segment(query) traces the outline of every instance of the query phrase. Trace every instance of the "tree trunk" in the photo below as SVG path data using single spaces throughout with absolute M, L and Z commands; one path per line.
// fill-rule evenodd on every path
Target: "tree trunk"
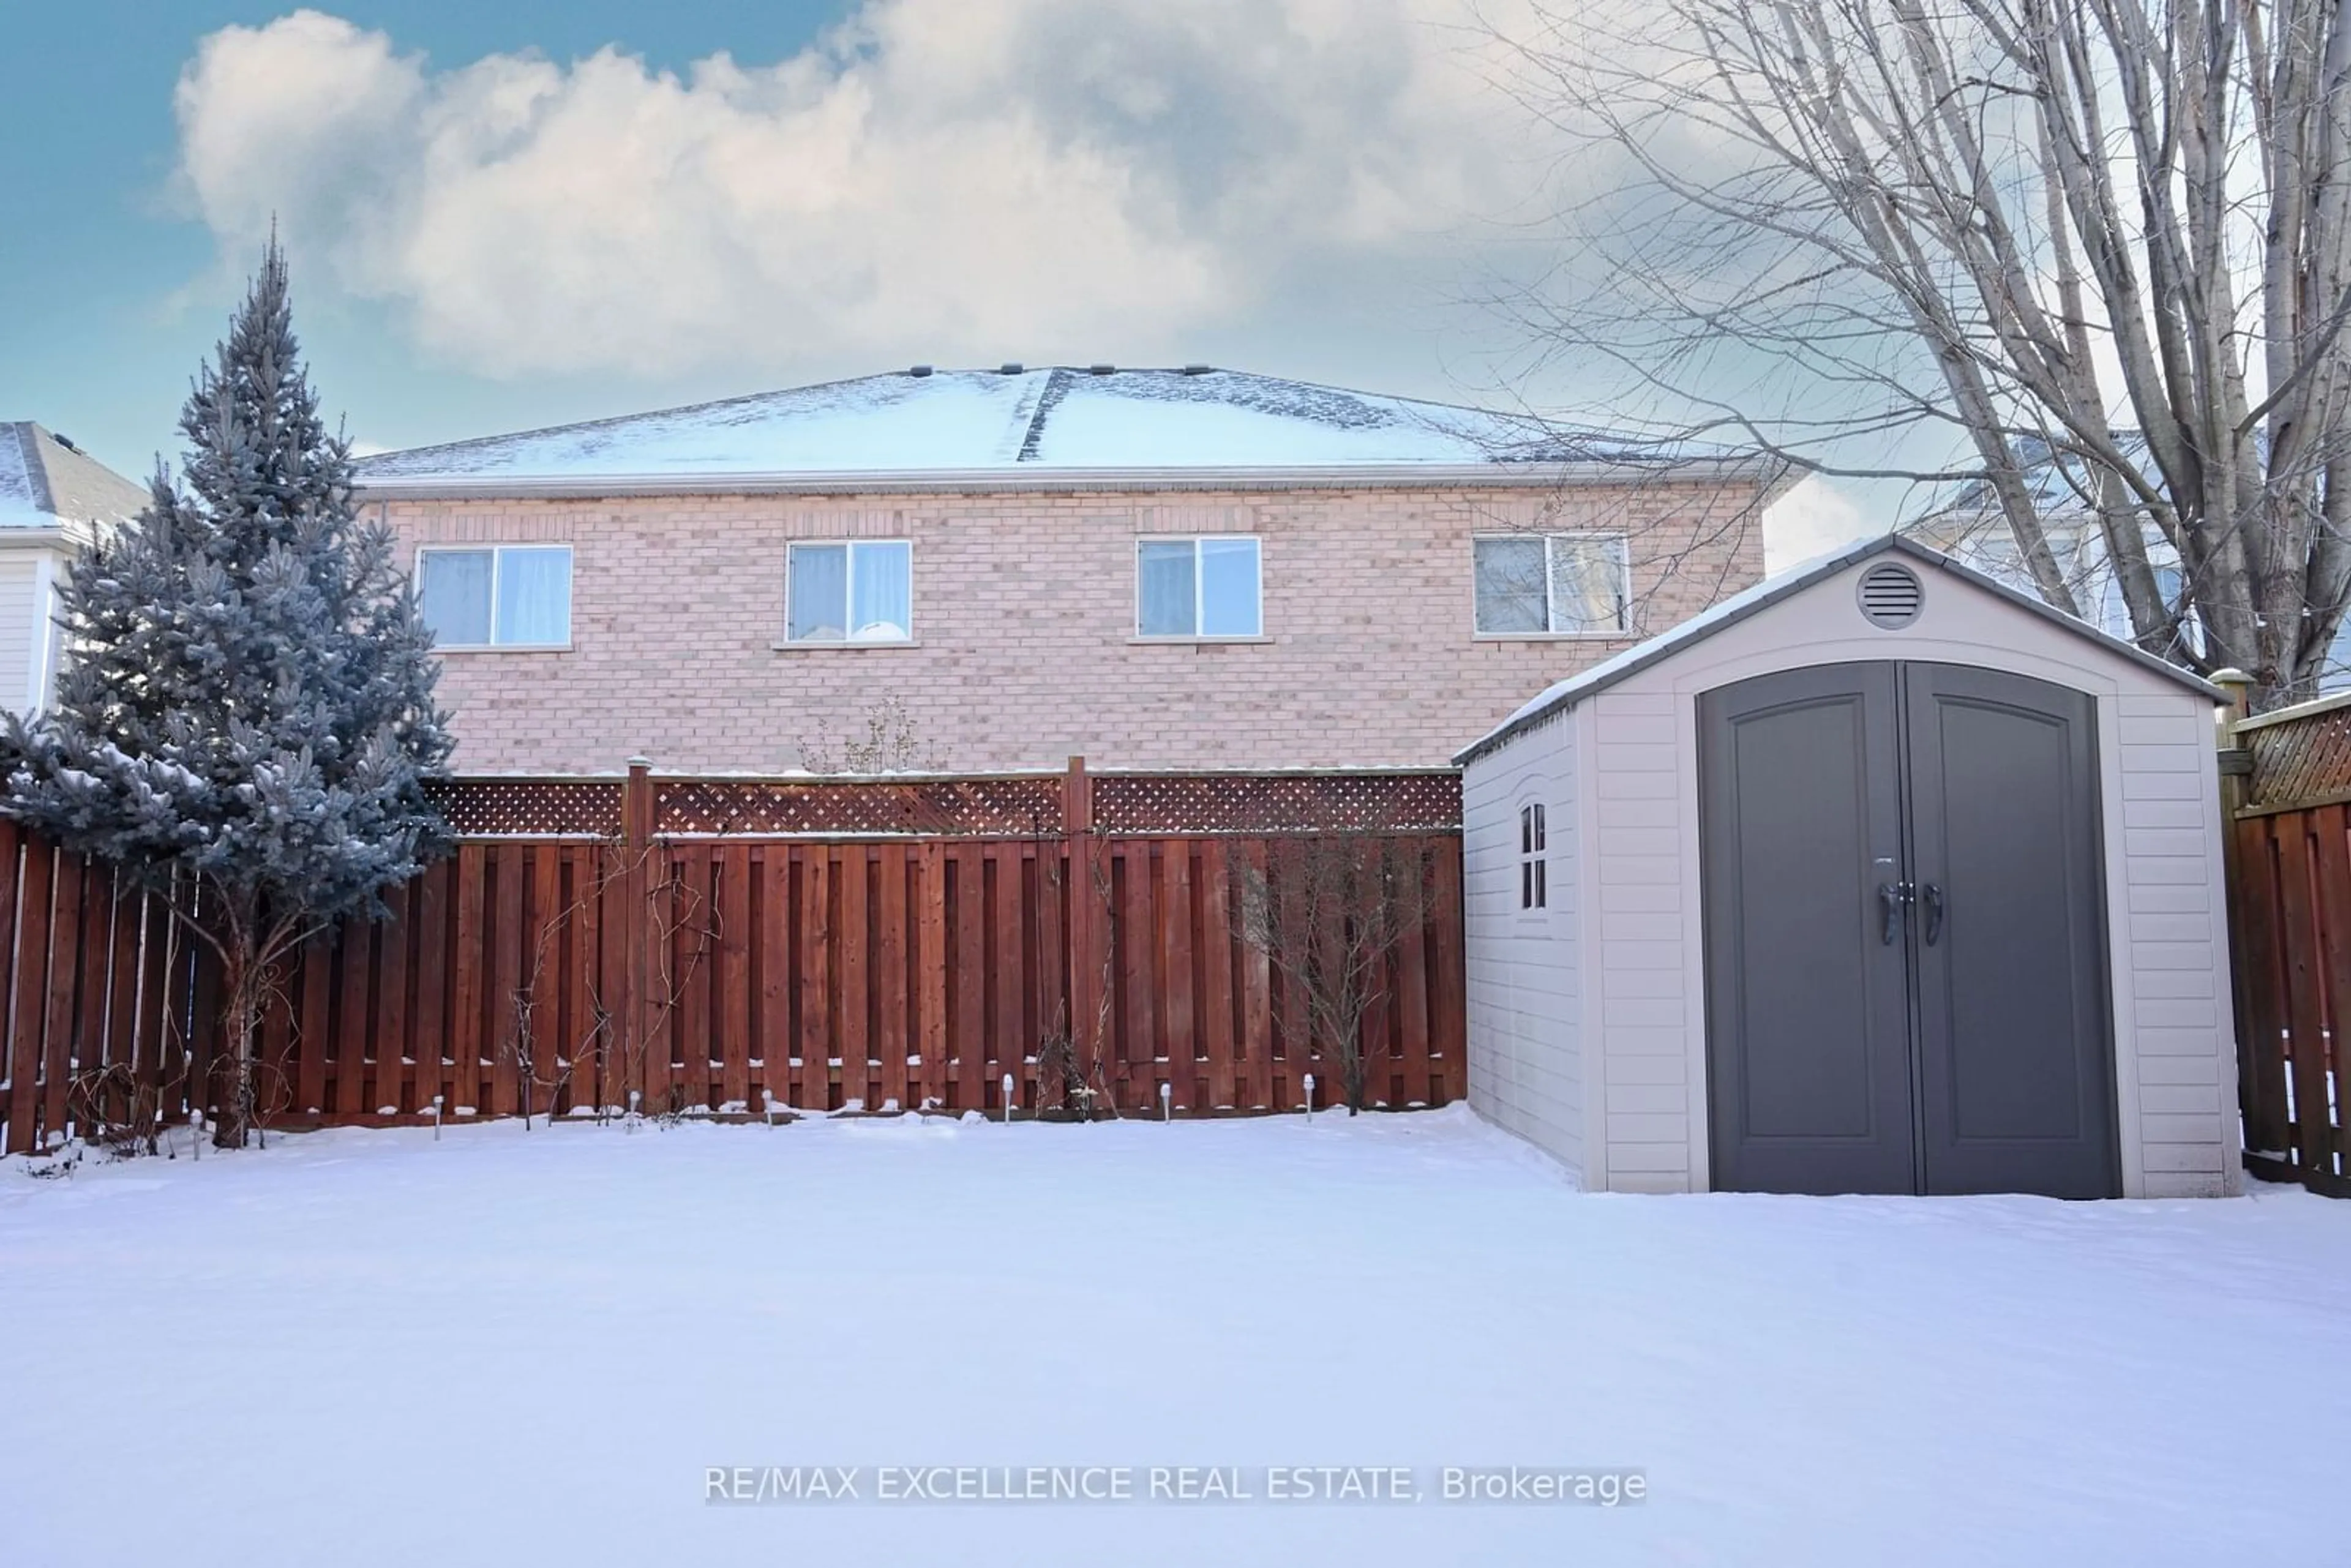
M 1731 423 L 1775 456 L 1810 461 L 1823 476 L 1917 482 L 1929 497 L 1970 479 L 1966 507 L 2011 521 L 2018 554 L 2001 563 L 2064 611 L 2110 571 L 2139 646 L 2200 671 L 2245 670 L 2262 709 L 2313 694 L 2351 596 L 2351 0 L 2222 5 L 2216 0 L 1669 0 L 1613 11 L 1534 0 L 1503 80 L 1567 144 L 1559 166 L 1617 170 L 1605 199 L 1574 189 L 1561 209 L 1579 254 L 1554 266 L 1518 314 L 1545 352 L 1624 366 L 1625 382 L 1588 392 L 1610 418 L 1625 396 L 1697 411 L 1671 439 L 1700 438 Z M 2096 528 L 2096 570 L 2072 582 L 2051 550 L 2056 520 Z
M 1338 1041 L 1343 1098 L 1350 1116 L 1359 1114 L 1365 1107 L 1368 1076 L 1362 1039 L 1362 1022 L 1369 1005 L 1369 998 L 1353 993 L 1345 998 Z
M 254 1048 L 265 977 L 252 910 L 235 911 L 221 942 L 225 988 L 222 1016 L 224 1056 L 213 1071 L 221 1093 L 214 1134 L 215 1146 L 225 1149 L 243 1148 L 255 1121 Z

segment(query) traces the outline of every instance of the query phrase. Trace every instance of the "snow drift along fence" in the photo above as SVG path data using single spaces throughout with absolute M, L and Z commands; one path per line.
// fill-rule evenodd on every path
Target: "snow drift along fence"
M 2351 1127 L 2346 1127 L 2344 1041 L 2351 1022 L 2351 694 L 2235 723 L 2234 748 L 2223 752 L 2224 801 L 2231 814 L 2230 874 L 2240 1058 L 2240 1095 L 2249 1172 L 2271 1180 L 2299 1181 L 2314 1191 L 2351 1197 Z
M 306 948 L 264 1015 L 257 1095 L 268 1125 L 377 1124 L 428 1119 L 437 1094 L 448 1118 L 623 1109 L 756 1115 L 775 1110 L 1002 1109 L 1008 1073 L 1018 1114 L 1068 1109 L 1073 1074 L 1125 1113 L 1185 1114 L 1296 1109 L 1314 1074 L 1318 1106 L 1335 1102 L 1340 1065 L 1329 1041 L 1311 1040 L 1303 998 L 1239 932 L 1240 887 L 1251 874 L 1294 877 L 1319 829 L 1374 829 L 1416 854 L 1429 880 L 1429 919 L 1387 956 L 1388 998 L 1364 1024 L 1374 1101 L 1444 1104 L 1465 1091 L 1458 779 L 1451 774 L 1090 775 L 1075 761 L 1067 775 L 864 781 L 653 778 L 459 781 L 447 795 L 458 852 L 392 895 L 390 921 L 350 924 Z M 210 957 L 137 892 L 117 899 L 111 873 L 0 825 L 0 965 L 5 965 L 5 1149 L 18 1153 L 78 1131 L 214 1104 L 217 981 Z

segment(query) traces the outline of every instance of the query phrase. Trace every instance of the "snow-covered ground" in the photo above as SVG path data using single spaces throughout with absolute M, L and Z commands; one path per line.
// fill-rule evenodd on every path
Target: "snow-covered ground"
M 739 1127 L 343 1132 L 280 1140 L 266 1154 L 85 1167 L 63 1181 L 0 1166 L 0 1553 L 7 1563 L 2185 1563 L 2345 1561 L 2342 1445 L 2321 1413 L 2351 1408 L 2351 1207 L 2285 1191 L 2237 1201 L 2064 1205 L 2036 1199 L 1643 1198 L 1580 1195 L 1542 1158 L 1457 1111 L 1405 1116 L 1074 1127 L 900 1121 Z M 1001 1466 L 1130 1467 L 1238 1467 L 1241 1489 L 1264 1492 L 1269 1466 L 1411 1467 L 1424 1492 L 1452 1465 L 1637 1469 L 1650 1495 L 1637 1506 L 1420 1502 L 896 1503 L 873 1500 L 879 1465 L 988 1467 L 970 1486 L 1002 1490 Z M 710 1469 L 860 1466 L 860 1502 L 706 1503 Z

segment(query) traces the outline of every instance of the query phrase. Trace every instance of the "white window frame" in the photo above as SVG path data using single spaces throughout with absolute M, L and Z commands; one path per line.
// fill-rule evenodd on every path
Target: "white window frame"
M 2206 652 L 2206 642 L 2199 612 L 2191 602 L 2186 606 L 2174 633 L 2174 645 L 2184 651 L 2200 656 Z M 2184 567 L 2174 561 L 2156 563 L 2153 568 L 2158 591 L 2168 607 L 2174 594 L 2183 591 L 2188 575 Z M 2130 638 L 2127 607 L 2123 612 L 2123 630 L 2117 634 L 2126 641 Z M 2115 585 L 2119 599 L 2119 579 L 2109 574 Z M 2167 573 L 2171 580 L 2170 587 L 2166 590 L 2164 580 Z M 2346 619 L 2346 626 L 2351 626 L 2351 619 Z M 2325 679 L 2325 672 L 2322 670 L 2321 680 Z
M 913 646 L 916 642 L 916 600 L 914 540 L 909 537 L 879 538 L 813 537 L 788 539 L 786 552 L 782 634 L 774 645 L 782 649 L 861 648 Z M 907 552 L 907 602 L 906 636 L 899 638 L 858 637 L 849 625 L 850 609 L 855 602 L 857 561 L 860 547 L 904 546 Z M 846 547 L 846 568 L 844 575 L 843 634 L 841 638 L 796 638 L 791 635 L 792 552 L 801 548 Z
M 1155 534 L 1136 536 L 1134 560 L 1133 628 L 1135 642 L 1178 643 L 1259 642 L 1265 640 L 1264 588 L 1265 564 L 1262 536 L 1252 534 Z M 1207 633 L 1197 630 L 1205 623 L 1205 590 L 1198 547 L 1206 542 L 1249 542 L 1256 556 L 1255 631 L 1243 633 Z M 1145 544 L 1191 544 L 1194 555 L 1194 632 L 1184 633 L 1151 633 L 1142 630 L 1142 600 L 1141 557 Z
M 482 643 L 434 643 L 434 653 L 538 653 L 570 651 L 576 642 L 576 549 L 569 540 L 507 540 L 419 546 L 412 570 L 412 580 L 421 600 L 424 561 L 429 555 L 488 552 L 493 556 L 489 594 L 489 622 L 491 641 Z M 549 550 L 560 549 L 568 559 L 565 578 L 567 602 L 566 624 L 572 632 L 562 643 L 499 642 L 496 638 L 500 580 L 504 554 L 509 550 Z
M 30 666 L 25 711 L 28 716 L 49 708 L 61 661 L 63 630 L 57 621 L 59 609 L 58 559 L 45 549 L 36 559 L 32 589 L 34 615 Z
M 1541 800 L 1521 800 L 1517 817 L 1520 905 L 1517 912 L 1524 917 L 1538 917 L 1549 914 L 1549 889 L 1547 832 L 1547 812 Z
M 1490 640 L 1624 640 L 1633 637 L 1633 570 L 1628 534 L 1621 531 L 1594 530 L 1527 531 L 1491 531 L 1473 534 L 1471 541 L 1470 606 L 1473 638 Z M 1540 538 L 1545 546 L 1544 574 L 1545 616 L 1547 629 L 1556 619 L 1556 610 L 1552 601 L 1553 541 L 1592 539 L 1614 541 L 1622 546 L 1621 579 L 1624 625 L 1613 630 L 1546 630 L 1540 632 L 1489 632 L 1479 624 L 1478 586 L 1475 562 L 1477 545 L 1490 541 L 1524 541 Z

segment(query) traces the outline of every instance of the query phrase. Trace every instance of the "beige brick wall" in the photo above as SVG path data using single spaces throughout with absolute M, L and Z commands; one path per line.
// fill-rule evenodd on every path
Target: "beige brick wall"
M 803 766 L 803 746 L 863 734 L 870 707 L 888 697 L 903 702 L 935 764 L 958 770 L 1053 766 L 1077 752 L 1102 767 L 1276 767 L 1438 763 L 1550 682 L 1612 653 L 1633 639 L 1484 640 L 1472 635 L 1471 537 L 1480 533 L 1548 528 L 1622 530 L 1632 539 L 1637 632 L 1658 631 L 1761 577 L 1762 536 L 1752 488 L 1647 483 L 1634 487 L 1479 491 L 1381 488 L 1238 493 L 684 497 L 573 501 L 391 501 L 379 503 L 408 563 L 420 543 L 567 540 L 575 549 L 572 648 L 562 652 L 451 652 L 440 691 L 461 736 L 456 766 L 472 770 L 611 769 L 640 752 L 664 768 L 775 770 Z M 791 540 L 843 536 L 913 539 L 914 647 L 775 649 L 783 629 L 786 546 Z M 1228 645 L 1133 642 L 1137 535 L 1248 532 L 1261 537 L 1265 640 Z

